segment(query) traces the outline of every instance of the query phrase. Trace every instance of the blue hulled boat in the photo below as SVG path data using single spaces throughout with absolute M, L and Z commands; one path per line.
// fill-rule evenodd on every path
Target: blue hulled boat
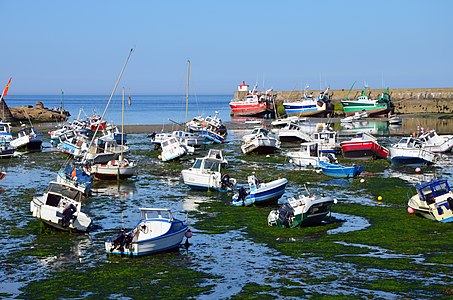
M 328 176 L 339 178 L 352 178 L 357 176 L 361 174 L 363 171 L 365 167 L 363 166 L 354 165 L 350 166 L 345 166 L 338 164 L 333 164 L 321 161 L 319 163 L 323 173 L 324 174 Z
M 245 206 L 254 204 L 259 205 L 272 204 L 276 204 L 278 199 L 284 194 L 287 182 L 288 182 L 286 178 L 279 179 L 266 183 L 260 182 L 254 175 L 248 176 L 248 183 L 249 187 L 248 191 L 243 187 L 240 188 L 238 192 L 233 196 L 232 201 L 232 205 L 239 206 Z

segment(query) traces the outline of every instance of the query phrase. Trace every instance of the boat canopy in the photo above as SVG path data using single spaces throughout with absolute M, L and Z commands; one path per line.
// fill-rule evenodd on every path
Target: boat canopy
M 443 178 L 439 178 L 441 179 L 434 179 L 428 182 L 426 182 L 416 185 L 417 192 L 418 192 L 420 196 L 423 201 L 432 202 L 434 202 L 434 198 L 441 196 L 450 192 L 450 187 L 447 181 L 447 179 Z

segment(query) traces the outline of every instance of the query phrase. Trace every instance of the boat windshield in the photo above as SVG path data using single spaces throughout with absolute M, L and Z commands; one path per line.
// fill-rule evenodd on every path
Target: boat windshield
M 200 169 L 202 164 L 202 159 L 196 159 L 196 160 L 193 166 L 191 167 L 195 169 Z
M 441 182 L 437 185 L 434 185 L 432 188 L 435 195 L 436 196 L 440 196 L 445 194 L 449 192 L 449 187 L 447 183 L 448 182 Z
M 204 165 L 204 169 L 206 170 L 210 170 L 216 172 L 220 172 L 220 163 L 216 161 L 206 160 Z

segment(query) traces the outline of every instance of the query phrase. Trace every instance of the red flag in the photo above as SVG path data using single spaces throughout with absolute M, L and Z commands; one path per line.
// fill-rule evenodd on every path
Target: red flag
M 3 92 L 2 96 L 7 96 L 7 94 L 11 81 L 12 77 L 11 76 Z

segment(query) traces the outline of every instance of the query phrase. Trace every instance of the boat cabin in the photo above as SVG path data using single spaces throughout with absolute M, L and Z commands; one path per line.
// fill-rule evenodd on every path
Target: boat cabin
M 220 170 L 222 162 L 220 159 L 206 158 L 197 158 L 191 169 L 199 169 L 203 173 L 219 172 L 220 174 Z
M 429 205 L 440 201 L 436 201 L 437 198 L 450 192 L 450 187 L 446 179 L 434 179 L 434 180 L 416 185 L 417 192 L 419 195 L 421 200 L 426 202 Z M 450 202 L 453 204 L 453 198 Z
M 395 147 L 402 148 L 422 148 L 423 144 L 421 140 L 417 138 L 411 137 L 405 137 L 401 139 L 400 140 L 395 146 Z
M 301 146 L 299 151 L 307 156 L 312 157 L 319 157 L 319 144 L 316 142 L 304 142 L 306 143 L 301 143 Z
M 77 202 L 81 202 L 83 199 L 83 193 L 66 185 L 64 185 L 56 183 L 50 183 L 50 184 L 46 192 L 47 196 L 46 201 L 46 205 L 52 206 L 54 207 L 58 207 L 60 203 L 60 200 L 66 198 L 73 200 Z

